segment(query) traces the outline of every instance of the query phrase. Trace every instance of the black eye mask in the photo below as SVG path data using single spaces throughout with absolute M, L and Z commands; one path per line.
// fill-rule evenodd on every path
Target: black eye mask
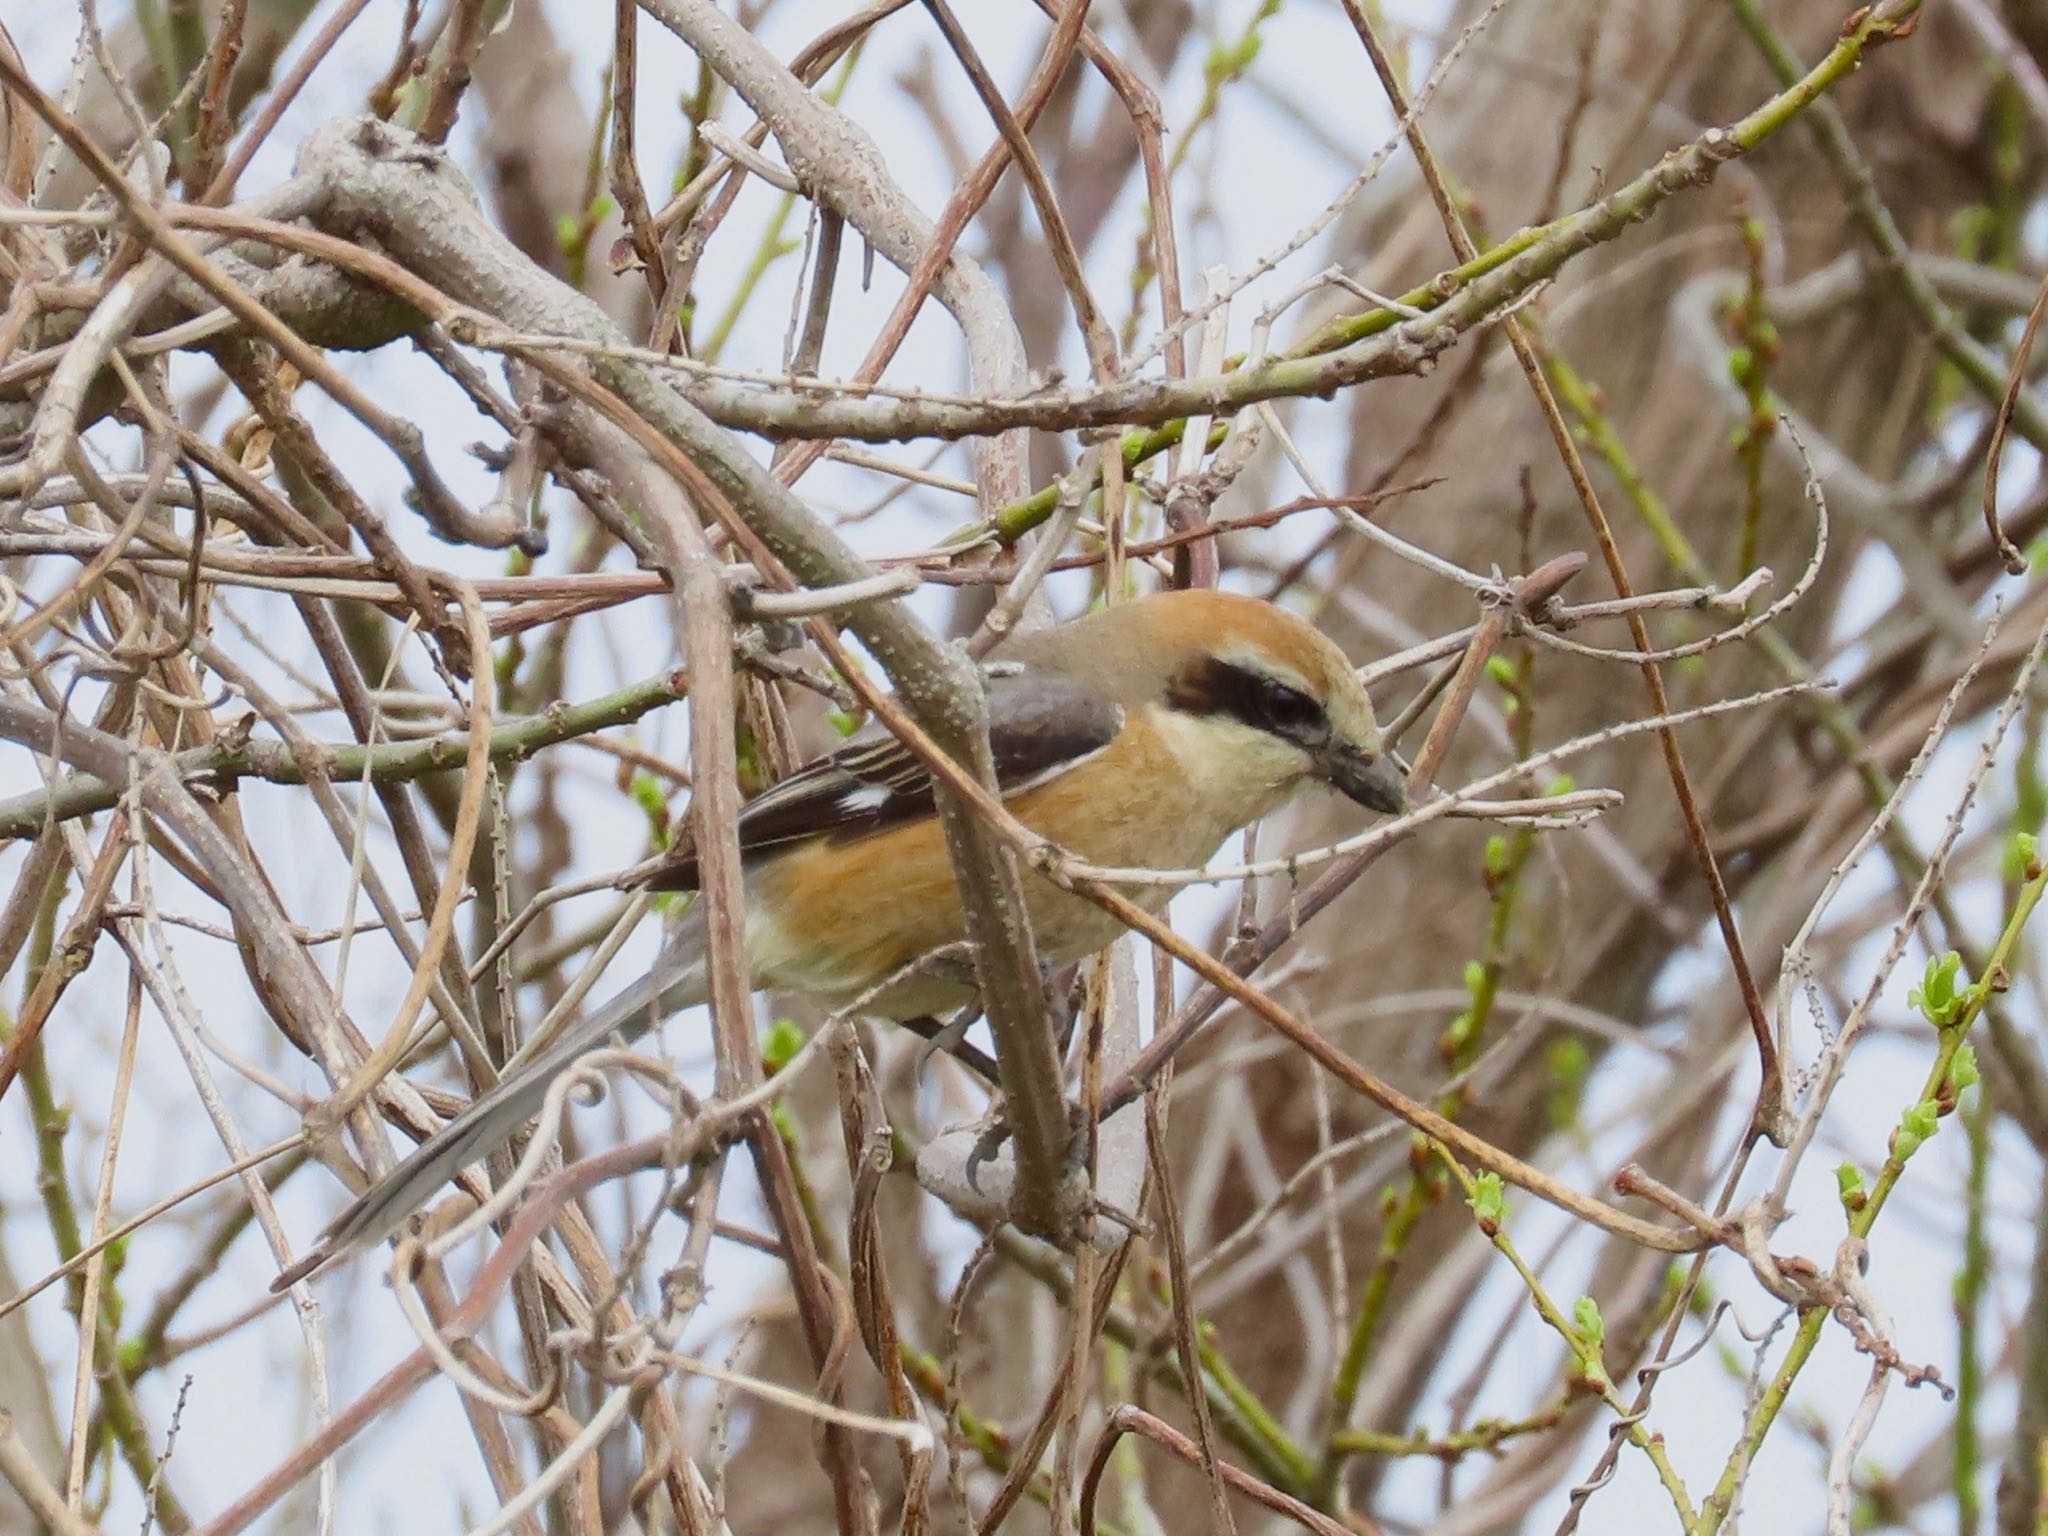
M 1172 707 L 1193 714 L 1234 719 L 1256 729 L 1312 749 L 1328 741 L 1330 725 L 1324 705 L 1299 689 L 1251 667 L 1206 656 L 1190 663 L 1174 677 L 1166 699 Z

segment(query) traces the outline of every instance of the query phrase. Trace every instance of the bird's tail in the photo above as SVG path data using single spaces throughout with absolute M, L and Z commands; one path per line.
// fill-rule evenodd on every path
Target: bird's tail
M 614 1033 L 635 1039 L 671 1013 L 704 1001 L 707 994 L 703 921 L 695 907 L 672 928 L 648 973 L 566 1028 L 553 1043 L 536 1052 L 513 1057 L 498 1081 L 411 1153 L 390 1175 L 370 1187 L 330 1226 L 315 1249 L 273 1283 L 272 1291 L 281 1291 L 340 1253 L 370 1245 L 389 1235 L 463 1169 L 506 1144 L 539 1109 L 552 1082 L 578 1058 L 601 1046 Z

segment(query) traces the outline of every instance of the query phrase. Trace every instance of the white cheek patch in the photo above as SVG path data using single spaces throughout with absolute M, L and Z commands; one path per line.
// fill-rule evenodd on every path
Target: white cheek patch
M 1291 787 L 1311 771 L 1309 754 L 1294 744 L 1224 716 L 1190 716 L 1177 711 L 1159 711 L 1154 724 L 1173 751 L 1191 787 L 1205 797 L 1215 797 L 1218 804 L 1229 804 L 1265 797 Z

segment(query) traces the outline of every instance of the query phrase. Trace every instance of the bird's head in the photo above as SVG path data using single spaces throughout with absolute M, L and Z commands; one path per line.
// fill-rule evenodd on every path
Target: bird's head
M 1202 729 L 1216 750 L 1252 766 L 1277 789 L 1307 779 L 1322 780 L 1369 809 L 1396 815 L 1408 806 L 1400 769 L 1384 749 L 1372 706 L 1344 653 L 1313 626 L 1274 604 L 1238 594 L 1194 590 L 1163 592 L 1099 612 L 1063 630 L 1064 662 L 1129 701 L 1154 704 Z

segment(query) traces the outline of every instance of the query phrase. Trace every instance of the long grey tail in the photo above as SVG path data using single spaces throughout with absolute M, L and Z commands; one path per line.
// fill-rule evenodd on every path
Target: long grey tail
M 574 1062 L 616 1033 L 634 1040 L 668 1015 L 704 1000 L 706 993 L 703 923 L 694 908 L 673 927 L 648 973 L 567 1027 L 553 1044 L 531 1057 L 515 1057 L 497 1083 L 414 1151 L 389 1176 L 364 1192 L 326 1231 L 316 1265 L 328 1255 L 374 1243 L 389 1235 L 459 1172 L 504 1145 L 538 1111 L 552 1082 Z

